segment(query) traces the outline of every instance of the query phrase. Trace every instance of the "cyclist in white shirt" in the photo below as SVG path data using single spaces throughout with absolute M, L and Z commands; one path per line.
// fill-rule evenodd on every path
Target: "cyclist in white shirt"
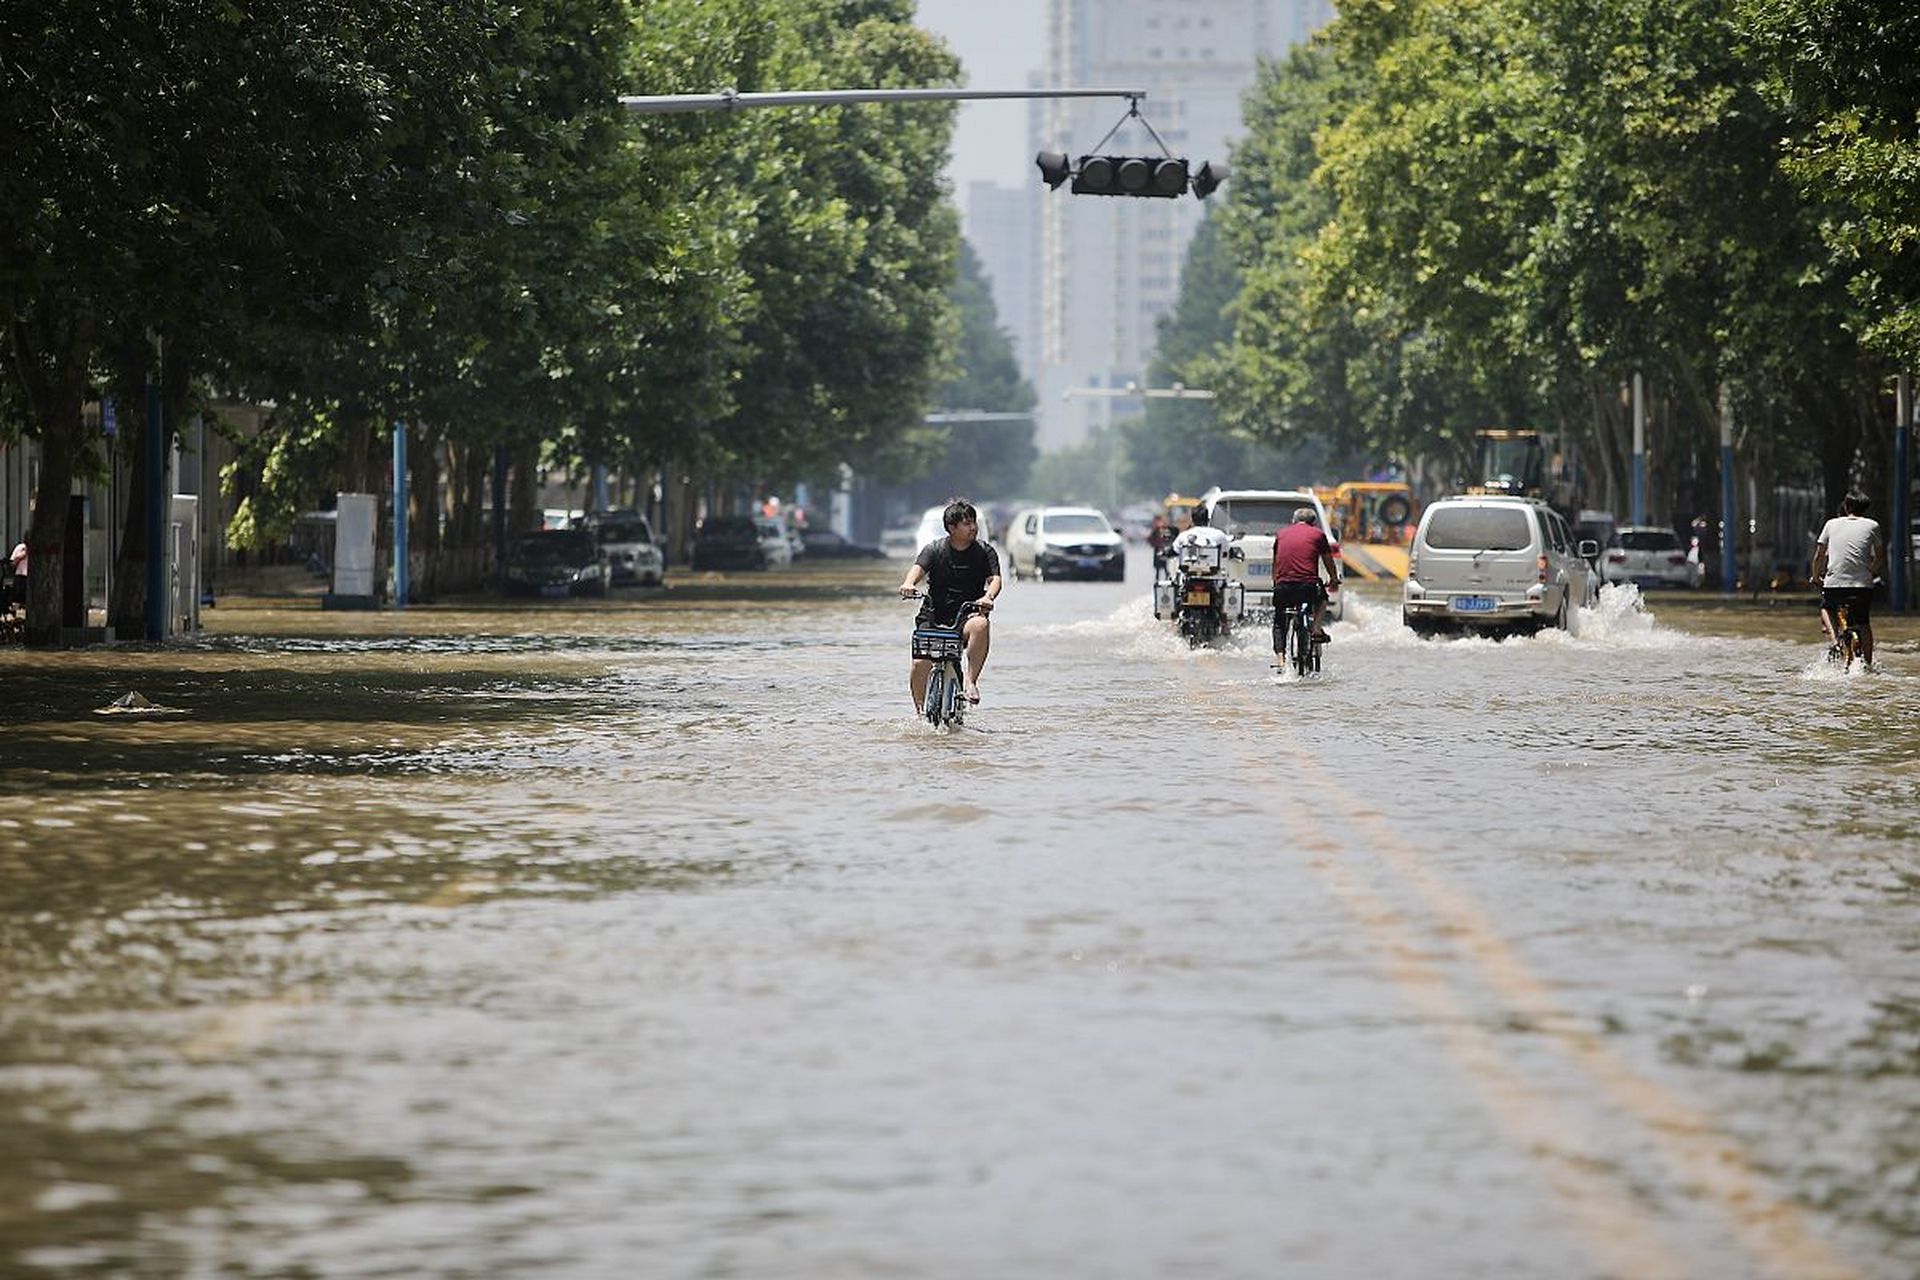
M 1873 662 L 1874 644 L 1870 621 L 1870 605 L 1874 584 L 1885 567 L 1887 551 L 1877 523 L 1865 516 L 1872 503 L 1867 495 L 1857 490 L 1849 492 L 1840 503 L 1841 514 L 1827 522 L 1818 536 L 1810 579 L 1822 588 L 1821 619 L 1829 644 L 1838 644 L 1835 610 L 1845 605 L 1850 623 L 1859 635 L 1861 657 L 1869 668 Z

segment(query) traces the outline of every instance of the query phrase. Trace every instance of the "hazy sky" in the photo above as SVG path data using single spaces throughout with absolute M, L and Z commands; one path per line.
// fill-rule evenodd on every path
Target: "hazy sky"
M 1044 60 L 1045 0 L 917 0 L 918 25 L 942 37 L 963 64 L 966 88 L 993 90 L 1025 89 L 1030 72 L 1039 70 Z M 961 103 L 958 110 L 951 177 L 958 203 L 964 208 L 967 183 L 979 179 L 1012 186 L 1038 180 L 1027 130 L 1028 103 L 1014 100 L 1005 102 Z

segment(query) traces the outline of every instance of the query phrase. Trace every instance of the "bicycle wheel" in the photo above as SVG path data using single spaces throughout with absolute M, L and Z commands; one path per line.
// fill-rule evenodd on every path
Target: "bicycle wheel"
M 1312 673 L 1312 647 L 1308 606 L 1296 606 L 1292 626 L 1290 630 L 1293 655 L 1293 666 L 1296 674 L 1303 677 Z
M 922 708 L 923 713 L 928 722 L 936 726 L 940 725 L 944 716 L 946 678 L 944 664 L 936 665 L 930 673 Z
M 949 666 L 946 684 L 947 697 L 946 722 L 949 728 L 959 728 L 963 723 L 967 704 L 964 695 L 964 685 L 957 664 Z

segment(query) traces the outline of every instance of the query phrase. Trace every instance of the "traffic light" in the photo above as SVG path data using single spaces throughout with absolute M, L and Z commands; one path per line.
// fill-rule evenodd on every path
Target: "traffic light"
M 1073 164 L 1064 152 L 1040 152 L 1035 161 L 1047 186 L 1054 189 L 1071 179 L 1070 190 L 1076 194 L 1162 198 L 1175 198 L 1191 188 L 1200 199 L 1211 193 L 1227 175 L 1227 165 L 1219 162 L 1203 162 L 1198 173 L 1191 173 L 1187 159 L 1169 156 L 1155 157 L 1104 155 L 1083 155 Z
M 1230 176 L 1230 166 L 1224 161 L 1208 161 L 1202 163 L 1199 169 L 1192 177 L 1192 188 L 1196 198 L 1204 199 Z

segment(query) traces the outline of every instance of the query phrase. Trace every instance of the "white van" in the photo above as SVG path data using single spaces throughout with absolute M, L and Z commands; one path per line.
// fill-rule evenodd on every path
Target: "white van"
M 1416 633 L 1428 634 L 1443 627 L 1534 630 L 1549 625 L 1565 629 L 1573 609 L 1592 603 L 1599 585 L 1590 561 L 1599 551 L 1591 539 L 1575 543 L 1565 520 L 1557 511 L 1539 500 L 1501 496 L 1462 496 L 1437 500 L 1425 509 L 1409 551 L 1408 575 L 1403 585 L 1403 622 Z
M 1271 612 L 1274 535 L 1292 523 L 1294 511 L 1303 506 L 1316 510 L 1319 527 L 1328 534 L 1336 567 L 1344 571 L 1337 532 L 1329 524 L 1324 506 L 1311 489 L 1267 490 L 1225 490 L 1215 487 L 1203 494 L 1199 503 L 1207 508 L 1211 527 L 1226 532 L 1234 541 L 1227 569 L 1230 579 L 1240 583 L 1248 611 Z M 1340 621 L 1344 615 L 1344 591 L 1329 594 L 1325 616 L 1328 621 Z

